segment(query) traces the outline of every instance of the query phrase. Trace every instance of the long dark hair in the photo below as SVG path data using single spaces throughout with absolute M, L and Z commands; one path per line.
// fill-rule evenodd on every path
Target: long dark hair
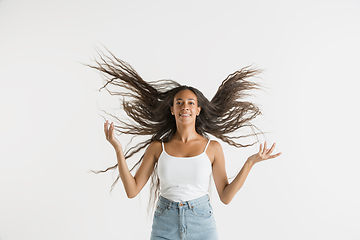
M 239 139 L 263 133 L 250 122 L 261 113 L 258 107 L 254 104 L 250 102 L 244 101 L 244 97 L 249 95 L 248 91 L 260 88 L 259 84 L 248 80 L 248 78 L 253 77 L 262 72 L 260 69 L 252 69 L 251 65 L 243 68 L 229 75 L 221 84 L 210 102 L 197 88 L 189 86 L 181 85 L 175 81 L 171 80 L 144 81 L 136 71 L 126 62 L 116 57 L 108 50 L 109 55 L 104 54 L 102 51 L 98 50 L 99 60 L 95 60 L 95 65 L 86 65 L 99 71 L 104 79 L 105 83 L 99 90 L 105 89 L 112 95 L 116 95 L 120 96 L 121 108 L 133 122 L 129 123 L 111 114 L 110 115 L 116 119 L 115 129 L 118 133 L 131 135 L 134 137 L 145 135 L 151 137 L 124 151 L 125 159 L 129 159 L 135 154 L 148 147 L 152 141 L 168 142 L 174 135 L 176 131 L 176 123 L 174 118 L 171 114 L 170 108 L 173 104 L 174 97 L 179 91 L 187 89 L 192 91 L 197 97 L 201 111 L 196 120 L 195 128 L 197 133 L 207 138 L 209 134 L 231 145 L 239 148 L 251 146 L 258 142 L 257 138 L 253 143 L 247 144 L 242 144 L 238 142 Z M 160 184 L 157 171 L 157 162 L 151 177 L 151 182 L 149 206 L 156 202 L 159 195 L 159 188 Z M 247 127 L 251 129 L 253 133 L 237 136 L 232 136 L 228 134 Z M 144 153 L 139 161 L 129 170 L 132 171 L 140 166 Z M 104 170 L 92 172 L 99 173 L 103 173 L 109 170 L 117 168 L 118 164 Z M 118 175 L 111 187 L 110 193 L 121 176 Z M 113 92 L 108 89 L 110 85 L 115 86 L 118 90 Z

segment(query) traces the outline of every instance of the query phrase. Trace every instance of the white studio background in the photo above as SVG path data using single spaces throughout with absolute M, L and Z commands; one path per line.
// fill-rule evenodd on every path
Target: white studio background
M 252 99 L 261 107 L 263 114 L 256 121 L 257 126 L 266 133 L 264 140 L 277 143 L 276 152 L 281 151 L 282 157 L 258 164 L 252 169 L 244 186 L 227 207 L 221 203 L 213 185 L 212 198 L 220 239 L 237 239 L 256 240 L 267 239 L 286 240 L 308 239 L 321 240 L 360 239 L 359 185 L 360 181 L 358 145 L 360 116 L 357 112 L 359 100 L 360 2 L 356 0 L 253 1 L 116 1 L 0 0 L 0 240 L 10 240 L 149 239 L 152 217 L 147 218 L 148 184 L 136 199 L 128 200 L 120 182 L 110 196 L 109 189 L 118 172 L 96 175 L 87 171 L 103 169 L 116 164 L 115 152 L 104 136 L 100 108 L 112 113 L 118 106 L 118 100 L 104 91 L 98 92 L 103 83 L 100 74 L 80 63 L 91 63 L 96 54 L 93 46 L 105 46 L 118 57 L 130 63 L 145 80 L 170 79 L 199 88 L 210 100 L 223 79 L 229 74 L 249 64 L 265 69 L 260 82 L 267 86 L 266 91 L 257 91 Z M 235 175 L 249 156 L 257 151 L 258 145 L 244 149 L 230 147 L 220 141 L 224 149 L 229 177 Z

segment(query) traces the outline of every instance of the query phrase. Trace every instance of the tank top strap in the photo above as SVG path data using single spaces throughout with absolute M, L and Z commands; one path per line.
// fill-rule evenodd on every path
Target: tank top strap
M 204 151 L 205 153 L 206 151 L 208 146 L 211 140 L 209 139 Z
M 164 143 L 162 140 L 162 149 L 165 153 Z

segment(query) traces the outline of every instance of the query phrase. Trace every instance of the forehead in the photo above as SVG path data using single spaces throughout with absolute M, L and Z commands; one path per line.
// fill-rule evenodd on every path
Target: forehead
M 196 100 L 197 100 L 197 99 L 196 95 L 190 90 L 186 89 L 180 91 L 174 96 L 174 100 L 180 99 L 185 100 L 191 99 Z

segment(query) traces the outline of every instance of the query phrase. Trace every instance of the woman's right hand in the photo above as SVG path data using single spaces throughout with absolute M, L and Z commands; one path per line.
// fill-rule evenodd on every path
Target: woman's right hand
M 116 151 L 121 150 L 122 150 L 122 146 L 118 139 L 115 137 L 114 132 L 114 123 L 112 122 L 108 128 L 108 124 L 109 126 L 108 119 L 104 124 L 104 130 L 106 138 L 114 148 Z

